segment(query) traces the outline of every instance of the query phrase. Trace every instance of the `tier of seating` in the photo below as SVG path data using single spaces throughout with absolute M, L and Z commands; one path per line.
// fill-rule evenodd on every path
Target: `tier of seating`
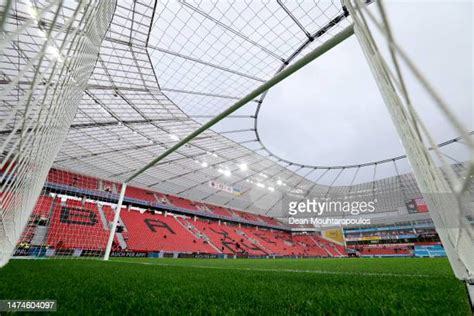
M 150 202 L 168 204 L 181 208 L 194 211 L 210 212 L 216 215 L 232 218 L 243 219 L 248 221 L 259 222 L 277 226 L 284 226 L 280 222 L 273 218 L 262 215 L 258 215 L 210 204 L 192 201 L 188 199 L 163 193 L 131 186 L 127 186 L 126 197 L 146 202 Z M 84 189 L 118 193 L 120 192 L 120 185 L 109 181 L 98 179 L 61 170 L 51 169 L 47 179 L 49 183 L 66 185 L 71 187 Z
M 126 192 L 127 197 L 128 197 L 149 202 L 158 202 L 156 197 L 152 191 L 149 191 L 141 189 L 132 186 L 128 186 Z
M 328 250 L 329 247 L 326 247 L 324 243 L 317 241 L 313 236 L 307 235 L 298 235 L 293 237 L 293 239 L 299 246 L 303 248 L 303 250 L 306 255 L 319 256 L 327 257 L 332 256 L 338 256 L 337 254 Z M 315 248 L 314 245 L 318 245 Z
M 233 226 L 224 224 L 220 224 L 217 222 L 212 222 L 205 220 L 197 220 L 191 223 L 203 234 L 208 237 L 220 253 L 228 254 L 257 255 L 263 256 L 269 254 L 258 242 L 250 240 L 242 231 L 238 226 Z
M 316 235 L 300 235 L 294 236 L 289 232 L 272 230 L 251 226 L 242 226 L 231 222 L 215 221 L 198 217 L 190 218 L 182 215 L 164 214 L 156 211 L 124 207 L 121 212 L 117 233 L 115 234 L 114 245 L 115 250 L 146 252 L 168 252 L 219 254 L 250 256 L 264 256 L 268 255 L 287 256 L 318 256 L 322 257 L 339 256 L 340 253 L 328 251 L 327 249 L 335 249 L 336 245 Z M 115 212 L 110 204 L 80 199 L 76 197 L 41 195 L 19 243 L 27 243 L 32 246 L 45 246 L 60 251 L 79 249 L 93 251 L 101 251 L 105 250 Z
M 229 211 L 229 210 L 222 207 L 210 205 L 207 205 L 208 207 L 214 214 L 228 217 L 232 217 L 233 216 L 232 211 Z
M 47 182 L 49 182 L 67 185 L 70 186 L 80 188 L 94 190 L 98 189 L 98 183 L 97 179 L 90 177 L 77 174 L 61 170 L 51 169 L 48 174 Z
M 244 232 L 249 236 L 254 239 L 259 241 L 259 242 L 264 248 L 269 250 L 271 254 L 278 254 L 286 256 L 297 256 L 295 255 L 303 256 L 304 252 L 302 248 L 292 240 L 291 234 L 280 232 L 273 232 L 268 230 L 252 228 L 248 227 L 249 228 L 244 228 Z
M 395 245 L 389 244 L 381 244 L 377 245 L 362 245 L 352 246 L 351 248 L 355 249 L 359 254 L 361 256 L 413 256 L 413 248 L 412 246 L 400 244 L 401 245 L 393 244 Z
M 414 252 L 415 256 L 420 257 L 445 257 L 446 253 L 444 248 L 441 243 L 436 242 L 434 243 L 428 243 L 424 244 L 422 243 L 418 243 L 414 245 Z
M 41 195 L 38 200 L 28 222 L 28 223 L 21 236 L 19 242 L 20 244 L 25 243 L 31 244 L 34 236 L 36 232 L 36 228 L 41 224 L 45 224 L 49 217 L 51 210 L 52 212 L 53 198 L 48 196 Z
M 165 216 L 161 214 L 155 214 L 148 212 L 141 214 L 139 211 L 125 211 L 120 214 L 128 233 L 128 238 L 126 241 L 129 249 L 136 251 L 154 251 L 177 252 L 206 253 L 216 252 L 205 239 L 196 236 L 173 216 Z
M 259 215 L 257 216 L 264 222 L 268 224 L 277 226 L 281 224 L 275 219 L 270 217 Z

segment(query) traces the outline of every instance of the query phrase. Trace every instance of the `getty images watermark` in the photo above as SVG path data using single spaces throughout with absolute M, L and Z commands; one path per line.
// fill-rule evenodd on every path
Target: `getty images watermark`
M 426 193 L 407 197 L 400 193 L 397 194 L 391 191 L 381 192 L 373 189 L 369 190 L 360 190 L 347 195 L 332 193 L 317 193 L 304 196 L 300 194 L 286 194 L 281 200 L 282 215 L 288 218 L 288 223 L 294 225 L 333 226 L 357 226 L 370 225 L 372 220 L 390 217 L 395 218 L 430 212 L 428 216 L 435 217 L 443 224 L 443 228 L 456 229 L 468 226 L 474 227 L 474 217 L 473 196 L 471 191 L 462 194 L 440 193 Z
M 285 203 L 288 210 L 288 218 L 289 224 L 304 225 L 370 225 L 371 221 L 371 216 L 376 210 L 377 199 L 367 200 L 341 200 L 333 198 L 307 198 L 298 201 L 289 199 Z

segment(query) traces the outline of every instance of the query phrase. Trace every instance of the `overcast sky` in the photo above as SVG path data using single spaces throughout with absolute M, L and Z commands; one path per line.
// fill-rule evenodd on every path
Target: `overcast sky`
M 270 91 L 262 108 L 259 119 L 259 130 L 262 141 L 270 150 L 286 159 L 306 164 L 323 165 L 357 164 L 396 156 L 405 153 L 400 142 L 356 38 L 353 36 Z M 473 4 L 469 1 L 385 1 L 396 38 L 401 45 L 469 129 L 474 129 L 473 102 Z M 405 71 L 407 81 L 415 106 L 435 138 L 439 142 L 458 136 L 412 77 Z M 461 152 L 462 146 L 456 146 L 449 152 L 460 159 L 467 159 Z M 392 169 L 380 173 L 393 174 Z
M 356 37 L 352 36 L 269 91 L 263 103 L 258 119 L 258 128 L 260 139 L 266 148 L 281 158 L 306 165 L 329 166 L 366 163 L 394 157 L 405 153 Z M 469 131 L 474 130 L 473 103 L 473 1 L 391 1 L 384 1 L 395 38 Z M 165 49 L 209 61 L 220 66 L 267 79 L 280 67 L 280 61 L 255 47 L 225 32 L 211 22 L 205 23 L 181 8 L 182 4 L 171 2 L 161 11 L 151 38 L 153 43 Z M 204 1 L 196 2 L 202 9 L 253 39 L 268 50 L 279 51 L 290 45 L 291 50 L 281 56 L 287 56 L 306 39 L 288 17 L 284 19 L 279 14 L 284 14 L 275 2 L 219 2 Z M 261 82 L 209 68 L 195 62 L 187 62 L 152 49 L 151 56 L 162 87 L 241 97 L 257 87 Z M 415 79 L 402 67 L 413 104 L 437 143 L 459 136 Z M 224 134 L 228 137 L 254 150 L 261 148 L 253 132 L 256 102 L 251 102 L 232 114 L 241 118 L 226 118 L 212 128 L 219 132 L 242 130 L 247 132 Z M 198 121 L 204 122 L 231 105 L 235 100 L 213 97 L 201 97 L 189 94 L 167 92 L 168 96 L 190 116 L 207 114 Z M 286 2 L 313 33 L 333 16 L 318 17 L 317 10 L 329 7 L 335 9 L 340 3 L 311 0 L 303 0 L 298 3 L 291 1 Z M 464 145 L 454 145 L 444 150 L 459 161 L 466 161 L 469 157 Z M 392 163 L 377 167 L 375 178 L 383 178 L 397 174 Z M 355 182 L 367 182 L 374 178 L 374 168 L 363 168 Z M 352 178 L 352 173 L 346 171 L 335 185 L 348 184 Z M 331 170 L 319 183 L 331 183 L 338 171 Z M 412 171 L 406 160 L 399 162 L 399 172 L 404 173 Z M 375 34 L 380 47 L 386 52 L 385 40 Z M 379 17 L 376 3 L 368 7 Z M 319 179 L 320 171 L 310 175 L 311 180 Z M 298 34 L 303 37 L 296 40 L 287 34 Z M 301 176 L 309 170 L 299 170 Z M 320 44 L 316 41 L 310 46 L 314 47 Z M 175 23 L 170 28 L 169 19 Z

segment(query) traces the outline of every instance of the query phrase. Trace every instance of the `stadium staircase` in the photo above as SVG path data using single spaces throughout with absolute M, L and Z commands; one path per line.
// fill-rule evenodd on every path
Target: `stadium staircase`
M 119 245 L 121 249 L 127 249 L 128 247 L 127 243 L 124 236 L 123 237 L 123 233 L 116 233 L 116 238 Z
M 103 226 L 104 230 L 109 230 L 109 222 L 107 220 L 101 204 L 98 204 L 98 210 L 100 219 Z
M 217 253 L 221 254 L 222 252 L 207 235 L 203 233 L 199 230 L 186 219 L 187 218 L 181 217 L 176 217 L 176 219 L 184 228 L 189 230 L 197 239 L 201 239 L 208 243 Z

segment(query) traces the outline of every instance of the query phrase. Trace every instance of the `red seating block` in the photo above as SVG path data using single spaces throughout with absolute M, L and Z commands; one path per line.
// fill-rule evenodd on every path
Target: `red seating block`
M 197 252 L 206 253 L 215 253 L 215 251 L 208 243 L 201 239 L 199 239 L 195 236 L 172 216 L 166 216 L 159 214 L 155 214 L 148 212 L 141 214 L 137 211 L 126 211 L 121 213 L 121 217 L 128 230 L 128 248 L 132 250 L 139 251 Z
M 48 244 L 56 249 L 67 249 L 78 248 L 92 250 L 104 250 L 106 246 L 109 234 L 109 231 L 105 230 L 97 209 L 97 204 L 88 202 L 83 204 L 79 201 L 73 200 L 67 200 L 63 206 L 59 199 L 55 199 L 55 203 L 53 215 L 50 221 L 48 237 Z

